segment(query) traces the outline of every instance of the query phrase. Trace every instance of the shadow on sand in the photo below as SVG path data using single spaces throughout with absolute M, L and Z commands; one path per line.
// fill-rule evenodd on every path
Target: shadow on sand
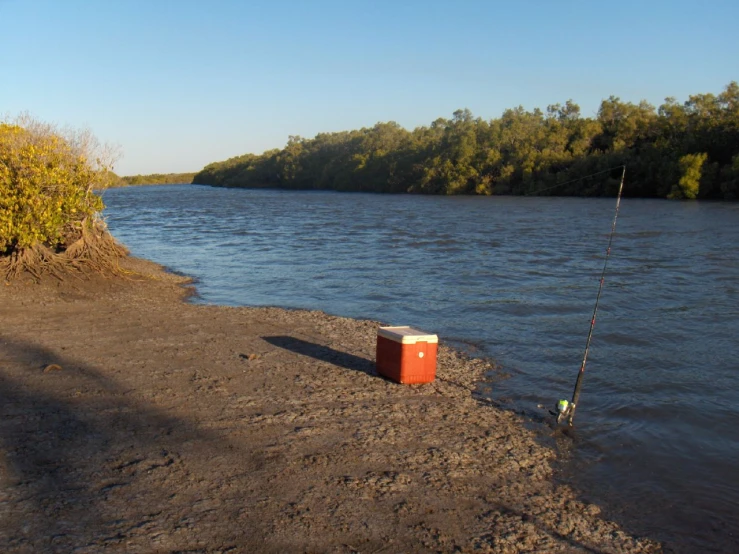
M 340 351 L 326 346 L 289 336 L 266 336 L 261 338 L 274 346 L 281 348 L 306 356 L 344 368 L 365 373 L 373 376 L 377 376 L 377 374 L 374 361 L 351 354 Z
M 169 415 L 140 399 L 139 391 L 126 390 L 93 367 L 81 364 L 32 344 L 16 341 L 0 336 L 0 513 L 0 551 L 46 552 L 97 551 L 137 547 L 134 540 L 171 532 L 179 523 L 171 517 L 192 520 L 193 502 L 201 499 L 203 490 L 195 490 L 189 480 L 191 468 L 188 460 L 216 456 L 233 447 L 224 438 L 199 428 L 191 422 Z M 52 363 L 61 367 L 45 373 L 41 368 Z M 249 453 L 242 453 L 247 471 Z

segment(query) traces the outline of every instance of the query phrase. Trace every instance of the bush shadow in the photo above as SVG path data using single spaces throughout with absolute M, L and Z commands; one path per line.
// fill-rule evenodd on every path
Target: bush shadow
M 99 551 L 125 544 L 135 534 L 141 539 L 153 528 L 166 524 L 157 516 L 169 508 L 181 478 L 189 473 L 188 460 L 220 454 L 233 447 L 227 439 L 138 399 L 135 391 L 124 388 L 97 369 L 33 344 L 0 336 L 0 491 L 0 521 L 0 551 L 65 552 L 83 548 Z M 45 372 L 42 367 L 52 363 L 58 366 Z

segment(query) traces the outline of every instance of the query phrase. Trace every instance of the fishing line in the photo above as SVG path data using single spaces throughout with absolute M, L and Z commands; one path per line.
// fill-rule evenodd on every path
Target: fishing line
M 611 172 L 617 169 L 625 169 L 625 165 L 619 165 L 621 166 L 616 166 L 600 171 L 580 177 L 563 182 L 549 187 L 544 188 L 525 194 L 526 196 L 539 194 L 539 193 L 554 189 L 569 184 L 602 174 Z M 619 193 L 620 196 L 620 190 Z

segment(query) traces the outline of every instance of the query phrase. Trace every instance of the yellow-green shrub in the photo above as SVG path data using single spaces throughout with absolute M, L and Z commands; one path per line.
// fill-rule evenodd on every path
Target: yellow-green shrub
M 40 244 L 59 252 L 81 236 L 84 222 L 91 224 L 95 217 L 104 207 L 101 198 L 92 192 L 92 187 L 104 170 L 94 168 L 82 153 L 63 137 L 47 128 L 26 128 L 20 125 L 0 122 L 0 255 L 8 255 Z

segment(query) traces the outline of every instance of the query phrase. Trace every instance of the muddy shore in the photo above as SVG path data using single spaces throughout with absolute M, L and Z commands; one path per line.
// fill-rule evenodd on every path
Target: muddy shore
M 579 501 L 576 492 L 553 481 L 554 452 L 541 445 L 515 414 L 492 407 L 474 393 L 490 366 L 441 345 L 435 383 L 415 386 L 396 385 L 375 375 L 374 352 L 377 323 L 330 316 L 319 312 L 193 305 L 185 302 L 184 280 L 149 262 L 128 258 L 128 278 L 0 283 L 0 552 L 335 552 L 339 553 L 448 552 L 660 552 L 658 543 L 633 537 L 600 516 L 600 508 Z

